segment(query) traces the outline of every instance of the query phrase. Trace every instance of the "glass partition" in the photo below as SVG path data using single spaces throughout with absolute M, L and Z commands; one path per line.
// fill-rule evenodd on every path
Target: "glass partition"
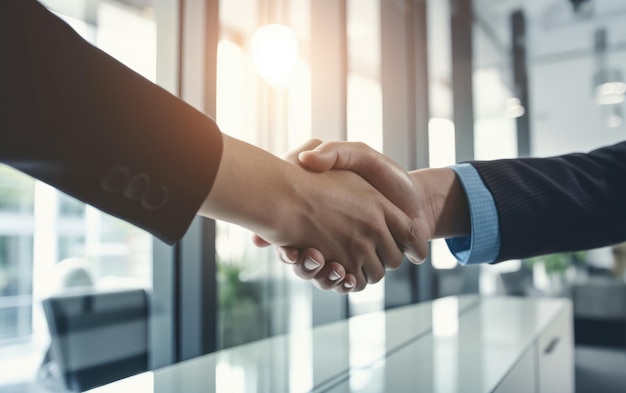
M 348 71 L 347 86 L 347 140 L 363 142 L 382 153 L 383 147 L 383 123 L 382 92 L 380 72 L 381 66 L 381 15 L 380 4 L 378 0 L 347 0 Z M 370 285 L 362 292 L 349 294 L 349 311 L 351 316 L 384 309 L 385 279 L 374 285 Z
M 50 297 L 72 292 L 79 286 L 99 291 L 115 288 L 136 288 L 146 294 L 152 290 L 152 237 L 145 232 L 82 203 L 6 166 L 0 166 L 0 371 L 0 391 L 64 391 L 69 388 L 59 376 L 58 359 L 50 355 L 50 320 L 45 317 L 41 303 Z M 69 24 L 89 42 L 101 48 L 150 80 L 155 81 L 157 64 L 156 52 L 157 28 L 152 1 L 96 0 L 48 0 L 42 2 Z M 147 313 L 148 305 L 143 302 L 142 313 Z M 142 335 L 147 338 L 147 328 Z
M 267 3 L 255 0 L 220 1 L 220 41 L 218 49 L 217 94 L 217 122 L 223 132 L 279 155 L 307 141 L 311 135 L 311 82 L 308 60 L 309 18 L 309 0 L 277 2 L 274 8 Z M 219 309 L 218 334 L 218 348 L 225 348 L 293 330 L 311 326 L 311 284 L 297 278 L 286 265 L 280 262 L 272 247 L 265 249 L 256 248 L 251 241 L 251 234 L 247 229 L 218 221 L 216 238 Z M 279 45 L 293 36 L 297 42 L 297 56 L 292 60 L 265 54 L 260 48 Z M 258 67 L 260 61 L 282 71 L 280 81 L 265 79 L 266 73 Z M 275 24 L 281 24 L 287 28 L 269 28 L 272 32 L 261 39 L 270 39 L 260 44 L 252 38 L 260 29 Z
M 548 3 L 540 1 L 494 3 L 486 0 L 474 0 L 475 23 L 474 94 L 476 104 L 476 159 L 489 159 L 513 157 L 518 155 L 543 157 L 585 151 L 624 140 L 625 126 L 622 119 L 624 107 L 624 68 L 626 57 L 624 35 L 626 15 L 622 3 L 613 1 Z M 579 280 L 586 281 L 589 276 L 600 276 L 602 280 L 623 280 L 614 247 L 579 253 L 566 253 L 540 257 L 525 261 L 508 261 L 497 265 L 481 267 L 481 292 L 488 294 L 499 293 L 518 295 L 568 295 Z

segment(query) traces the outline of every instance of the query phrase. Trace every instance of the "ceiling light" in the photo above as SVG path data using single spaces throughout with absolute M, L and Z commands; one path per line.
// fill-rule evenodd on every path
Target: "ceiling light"
M 618 81 L 612 82 L 606 82 L 596 86 L 595 91 L 595 98 L 596 104 L 601 105 L 606 105 L 619 104 L 625 102 L 626 83 Z
M 286 87 L 295 68 L 298 58 L 298 40 L 294 31 L 286 26 L 278 24 L 269 24 L 261 27 L 254 32 L 251 39 L 251 45 L 254 64 L 258 74 L 268 82 L 272 87 Z

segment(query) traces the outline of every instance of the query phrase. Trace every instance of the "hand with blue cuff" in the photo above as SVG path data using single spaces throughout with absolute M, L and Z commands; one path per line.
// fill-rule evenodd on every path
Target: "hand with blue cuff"
M 404 210 L 416 223 L 421 235 L 426 239 L 445 238 L 451 251 L 461 264 L 492 263 L 553 253 L 575 251 L 606 246 L 626 241 L 626 210 L 623 205 L 626 192 L 626 141 L 599 148 L 588 153 L 575 153 L 543 158 L 521 158 L 486 161 L 474 161 L 445 168 L 434 168 L 412 171 L 407 174 L 391 160 L 362 144 L 342 142 L 323 143 L 313 150 L 301 152 L 298 157 L 302 165 L 317 171 L 336 169 L 352 170 L 374 185 L 380 192 Z M 279 248 L 280 253 L 290 253 L 297 261 L 294 269 L 298 271 L 303 260 L 314 251 Z M 328 289 L 326 277 L 316 275 L 311 277 L 319 288 Z M 330 262 L 334 267 L 340 263 Z

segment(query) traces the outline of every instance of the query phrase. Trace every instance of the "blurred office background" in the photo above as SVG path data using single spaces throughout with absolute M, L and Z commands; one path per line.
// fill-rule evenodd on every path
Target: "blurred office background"
M 553 155 L 596 148 L 625 139 L 624 109 L 626 48 L 626 4 L 619 0 L 79 0 L 41 0 L 90 42 L 215 119 L 224 132 L 280 155 L 309 139 L 362 141 L 396 160 L 407 169 L 447 165 L 464 160 Z M 101 295 L 123 297 L 101 302 L 105 308 L 136 297 L 137 289 L 146 295 L 134 317 L 144 320 L 134 332 L 142 341 L 137 372 L 157 368 L 225 348 L 361 314 L 456 294 L 532 296 L 568 296 L 574 300 L 578 391 L 594 385 L 604 392 L 626 380 L 626 247 L 620 246 L 478 267 L 459 267 L 443 242 L 433 241 L 430 259 L 419 267 L 407 263 L 361 293 L 343 296 L 322 292 L 298 278 L 270 250 L 253 247 L 248 230 L 198 218 L 178 246 L 167 246 L 138 229 L 87 206 L 4 165 L 0 169 L 0 392 L 54 392 L 73 388 L 64 375 L 97 366 L 98 360 L 74 358 L 68 367 L 53 363 L 64 346 L 51 341 L 50 327 L 55 322 L 71 326 L 71 306 L 57 306 L 49 300 Z M 295 353 L 283 354 L 295 362 L 308 358 L 315 349 L 302 342 Z M 109 332 L 89 340 L 108 343 L 113 354 L 116 341 Z M 264 51 L 269 46 L 283 44 L 284 52 Z

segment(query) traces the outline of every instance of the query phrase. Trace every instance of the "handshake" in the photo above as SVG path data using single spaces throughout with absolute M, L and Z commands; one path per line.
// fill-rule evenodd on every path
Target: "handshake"
M 292 265 L 295 273 L 301 278 L 313 281 L 318 288 L 343 294 L 364 289 L 366 285 L 380 281 L 387 270 L 396 269 L 402 263 L 404 254 L 412 263 L 419 264 L 427 257 L 429 239 L 469 235 L 470 221 L 465 194 L 453 170 L 445 168 L 405 171 L 397 163 L 362 143 L 346 142 L 322 142 L 318 140 L 311 140 L 304 145 L 286 155 L 285 160 L 293 166 L 283 178 L 288 180 L 289 186 L 267 190 L 276 203 L 267 203 L 273 217 L 270 225 L 254 230 L 253 242 L 260 247 L 274 244 L 281 261 Z

